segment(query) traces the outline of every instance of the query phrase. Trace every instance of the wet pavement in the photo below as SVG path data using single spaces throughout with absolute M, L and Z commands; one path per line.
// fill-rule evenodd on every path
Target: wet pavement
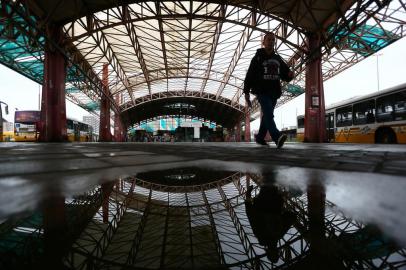
M 259 269 L 406 269 L 406 198 L 406 145 L 391 145 L 287 144 L 285 148 L 263 147 L 250 143 L 130 143 L 28 144 L 2 143 L 0 149 L 0 269 L 24 269 L 38 267 L 52 267 L 56 269 Z

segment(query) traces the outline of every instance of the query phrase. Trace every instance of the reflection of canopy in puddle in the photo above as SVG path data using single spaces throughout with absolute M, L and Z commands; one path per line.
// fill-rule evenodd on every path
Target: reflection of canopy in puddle
M 99 258 L 93 253 L 87 254 L 97 262 L 111 264 L 129 264 L 136 267 L 156 268 L 193 268 L 197 267 L 222 268 L 234 266 L 251 267 L 256 264 L 262 264 L 267 268 L 271 268 L 272 263 L 266 258 L 264 250 L 253 233 L 245 211 L 245 193 L 248 184 L 255 185 L 254 194 L 258 190 L 255 182 L 244 174 L 240 173 L 233 173 L 229 177 L 205 184 L 186 187 L 171 187 L 155 184 L 135 178 L 130 178 L 121 181 L 114 186 L 113 193 L 109 198 L 110 224 L 120 223 L 116 227 L 116 232 L 110 236 L 104 233 L 105 229 L 101 229 L 102 208 L 91 222 L 94 226 L 89 227 L 83 232 L 71 251 L 74 255 L 69 263 L 75 265 L 76 254 L 88 252 L 82 247 L 106 242 L 102 238 L 111 238 L 110 243 L 106 243 L 103 249 L 104 258 Z M 282 261 L 289 260 L 305 253 L 308 248 L 306 241 L 299 236 L 296 228 L 291 228 L 280 242 L 280 250 L 288 242 L 303 248 L 299 251 L 289 252 L 288 258 L 281 257 Z M 90 237 L 96 227 L 101 228 L 97 235 L 104 235 L 96 241 Z
M 266 256 L 264 248 L 254 234 L 245 209 L 246 190 L 248 186 L 253 185 L 252 197 L 256 196 L 261 189 L 259 185 L 265 182 L 266 176 L 229 171 L 228 176 L 211 182 L 187 186 L 170 186 L 130 177 L 113 183 L 106 183 L 84 194 L 65 201 L 68 230 L 67 253 L 64 257 L 64 264 L 73 269 L 82 269 L 93 267 L 98 269 L 119 267 L 128 269 L 137 268 L 149 269 L 170 268 L 210 268 L 220 269 L 233 267 L 271 269 L 290 265 L 301 267 L 309 258 L 312 252 L 310 226 L 308 195 L 298 192 L 293 193 L 279 186 L 286 198 L 285 207 L 296 214 L 297 220 L 277 243 L 278 261 L 272 264 Z M 344 265 L 362 268 L 381 267 L 398 267 L 406 262 L 405 250 L 397 248 L 378 231 L 345 217 L 335 209 L 333 204 L 327 201 L 324 216 L 324 232 L 327 255 L 338 256 Z M 0 235 L 0 243 L 13 243 L 8 246 L 0 245 L 0 252 L 23 247 L 41 246 L 44 235 L 43 216 L 37 212 L 21 220 L 3 223 L 0 228 L 5 233 L 8 225 L 12 232 Z M 19 256 L 33 256 L 31 249 L 25 249 Z M 44 251 L 40 247 L 34 257 Z
M 287 264 L 299 264 L 309 256 L 309 221 L 306 195 L 296 194 L 292 197 L 286 193 L 288 198 L 286 206 L 297 214 L 298 220 L 278 242 L 279 261 L 275 263 L 269 262 L 264 250 L 253 233 L 245 209 L 245 193 L 248 185 L 254 185 L 253 197 L 259 189 L 256 183 L 261 182 L 261 176 L 235 173 L 224 179 L 211 183 L 187 187 L 170 187 L 151 183 L 135 178 L 129 178 L 116 183 L 109 199 L 109 224 L 102 224 L 102 212 L 101 208 L 77 240 L 72 249 L 69 264 L 75 265 L 78 253 L 87 253 L 86 257 L 93 263 L 103 266 L 119 264 L 153 269 L 162 268 L 197 267 L 220 268 L 236 266 L 247 268 L 259 266 L 268 269 Z M 361 231 L 364 226 L 337 213 L 332 204 L 327 202 L 325 221 L 327 243 L 335 248 L 334 252 L 341 254 L 342 250 L 337 243 L 346 238 L 336 236 Z M 404 250 L 385 252 L 373 258 L 351 258 L 358 265 L 396 264 L 399 260 L 404 261 Z M 87 246 L 98 247 L 103 251 L 99 254 L 83 249 L 83 242 Z M 111 226 L 111 232 L 107 231 L 105 226 Z M 347 266 L 350 259 L 344 255 L 343 259 L 348 261 Z M 383 240 L 381 245 L 388 245 Z M 96 239 L 94 234 L 101 236 Z M 95 234 L 95 228 L 100 231 Z M 390 263 L 388 258 L 393 258 Z

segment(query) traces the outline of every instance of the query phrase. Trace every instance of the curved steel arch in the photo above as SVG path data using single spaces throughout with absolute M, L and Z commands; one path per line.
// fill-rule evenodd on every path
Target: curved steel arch
M 242 78 L 240 85 L 232 90 L 225 88 L 233 86 L 230 80 L 243 77 L 243 68 L 239 70 L 238 74 L 234 75 L 235 67 L 241 67 L 240 62 L 244 49 L 250 40 L 247 35 L 257 31 L 257 35 L 271 29 L 276 31 L 282 43 L 287 44 L 289 50 L 301 50 L 301 47 L 290 40 L 304 40 L 304 35 L 293 29 L 287 37 L 278 34 L 282 22 L 286 26 L 286 22 L 274 16 L 238 6 L 224 5 L 218 4 L 216 10 L 202 14 L 193 13 L 192 10 L 177 13 L 173 11 L 163 14 L 163 7 L 156 6 L 156 10 L 147 16 L 142 16 L 134 11 L 134 6 L 124 6 L 121 11 L 118 7 L 112 11 L 101 11 L 115 18 L 110 20 L 102 20 L 99 14 L 93 14 L 65 25 L 65 32 L 70 36 L 70 40 L 78 47 L 85 46 L 84 44 L 89 44 L 89 40 L 93 39 L 94 47 L 98 47 L 100 51 L 98 55 L 94 54 L 90 58 L 99 60 L 104 59 L 112 64 L 113 68 L 111 74 L 111 85 L 117 87 L 113 91 L 114 93 L 129 92 L 123 103 L 134 102 L 133 94 L 129 90 L 140 84 L 132 82 L 133 77 L 142 73 L 143 82 L 147 83 L 149 91 L 144 95 L 152 95 L 154 91 L 151 92 L 151 82 L 163 78 L 169 79 L 177 76 L 170 76 L 170 70 L 186 70 L 185 74 L 176 77 L 181 78 L 186 77 L 184 92 L 188 92 L 189 72 L 196 70 L 203 70 L 205 66 L 209 68 L 202 78 L 204 81 L 200 90 L 203 95 L 209 79 L 217 82 L 218 78 L 212 78 L 212 74 L 217 74 L 215 63 L 213 64 L 213 56 L 217 56 L 216 49 L 219 43 L 219 37 L 223 32 L 218 30 L 207 36 L 209 40 L 215 41 L 211 48 L 210 53 L 206 52 L 206 56 L 201 58 L 210 61 L 210 65 L 203 65 L 199 69 L 192 65 L 191 53 L 190 45 L 192 32 L 201 35 L 203 31 L 192 29 L 190 24 L 182 29 L 189 33 L 180 38 L 188 44 L 185 48 L 184 58 L 188 58 L 183 65 L 176 68 L 170 65 L 166 51 L 170 51 L 165 43 L 169 35 L 162 36 L 163 26 L 169 32 L 169 24 L 191 19 L 205 23 L 210 22 L 212 28 L 220 29 L 218 25 L 230 24 L 240 32 L 236 36 L 242 35 L 235 41 L 239 45 L 235 48 L 236 54 L 227 56 L 222 60 L 231 62 L 222 66 L 225 71 L 220 85 L 216 91 L 216 99 L 221 99 L 223 91 L 228 92 L 227 97 L 237 104 L 241 95 Z M 160 69 L 148 66 L 148 61 L 138 56 L 139 61 L 139 71 L 134 74 L 128 75 L 123 77 L 117 68 L 119 60 L 124 61 L 117 51 L 113 52 L 115 47 L 105 42 L 109 32 L 123 26 L 132 25 L 132 29 L 139 30 L 135 24 L 143 21 L 149 28 L 154 21 L 158 21 L 152 31 L 160 33 L 160 45 L 154 48 L 159 53 L 163 52 L 164 64 Z M 145 47 L 140 37 L 135 44 L 133 40 L 127 44 L 132 46 L 137 54 L 147 55 Z M 94 49 L 87 48 L 84 52 L 84 56 L 89 58 L 89 54 L 93 53 Z M 156 78 L 152 77 L 155 70 L 164 71 Z M 248 58 L 252 57 L 254 50 L 249 56 L 245 55 L 245 69 L 247 64 Z M 142 7 L 148 5 L 144 3 L 136 3 L 135 7 Z M 209 2 L 203 3 L 206 7 L 213 3 Z M 98 39 L 94 41 L 94 35 L 98 35 Z M 256 46 L 260 44 L 258 37 Z M 175 3 L 183 3 L 182 0 Z M 95 61 L 92 65 L 98 65 Z
M 124 111 L 142 105 L 142 104 L 156 100 L 164 99 L 177 98 L 182 98 L 199 99 L 212 101 L 231 108 L 236 110 L 242 113 L 244 112 L 244 106 L 240 104 L 233 104 L 231 100 L 223 98 L 216 100 L 214 94 L 204 93 L 202 96 L 199 92 L 195 91 L 187 93 L 186 95 L 180 91 L 170 91 L 168 92 L 161 92 L 154 94 L 150 96 L 144 96 L 139 98 L 135 100 L 135 105 L 131 107 L 127 108 L 124 107 L 120 108 Z
M 216 1 L 208 1 L 195 4 L 182 1 L 162 1 L 162 4 L 150 5 L 144 2 L 137 3 L 127 2 L 124 6 L 90 15 L 65 25 L 65 29 L 75 43 L 85 43 L 93 33 L 102 32 L 108 32 L 123 25 L 132 25 L 133 32 L 140 29 L 135 24 L 142 22 L 149 22 L 144 25 L 158 33 L 160 45 L 154 49 L 161 52 L 164 60 L 163 73 L 158 77 L 169 78 L 173 58 L 168 57 L 169 47 L 166 42 L 170 36 L 164 31 L 173 30 L 178 30 L 179 43 L 186 43 L 181 49 L 185 51 L 180 58 L 186 59 L 180 67 L 186 69 L 185 76 L 188 77 L 189 71 L 193 70 L 191 46 L 191 34 L 199 31 L 190 27 L 192 20 L 212 23 L 211 34 L 212 45 L 207 53 L 209 56 L 208 63 L 204 65 L 207 69 L 200 91 L 204 94 L 211 70 L 217 68 L 213 63 L 213 59 L 218 58 L 218 46 L 222 43 L 221 36 L 227 35 L 226 24 L 232 24 L 239 29 L 234 41 L 237 45 L 232 48 L 235 52 L 223 59 L 228 64 L 223 66 L 224 72 L 223 80 L 216 92 L 216 99 L 225 96 L 235 102 L 240 102 L 242 94 L 241 85 L 231 93 L 227 88 L 231 77 L 244 77 L 242 66 L 248 67 L 247 59 L 255 53 L 251 48 L 245 49 L 249 46 L 250 36 L 270 30 L 275 32 L 278 38 L 278 50 L 287 61 L 294 63 L 294 59 L 303 58 L 301 62 L 295 65 L 298 73 L 294 83 L 303 88 L 305 63 L 307 59 L 306 29 L 299 26 L 294 26 L 290 21 L 299 22 L 302 11 L 296 13 L 296 18 L 291 13 L 298 10 L 300 4 L 291 2 L 290 4 L 272 4 L 265 1 L 259 1 L 257 6 L 248 6 L 254 2 L 247 1 L 245 5 L 240 5 L 239 1 L 220 2 Z M 312 4 L 301 6 L 309 11 L 306 24 L 313 23 L 312 29 L 324 30 L 338 18 L 345 19 L 333 27 L 331 31 L 324 33 L 323 43 L 323 75 L 324 79 L 328 79 L 357 62 L 363 60 L 366 55 L 346 51 L 344 55 L 332 40 L 335 32 L 345 29 L 346 25 L 355 23 L 359 25 L 366 22 L 373 13 L 385 8 L 365 1 L 357 7 L 347 3 L 344 10 L 338 2 L 334 5 L 317 9 L 317 15 Z M 148 86 L 148 91 L 145 95 L 152 94 L 150 86 L 151 76 L 149 62 L 139 56 L 143 77 Z M 134 51 L 147 55 L 144 48 L 138 38 Z M 281 104 L 288 101 L 296 96 L 285 92 Z M 121 91 L 131 89 L 132 84 L 128 85 L 120 79 Z M 379 26 L 381 21 L 388 17 L 387 12 L 383 11 L 382 19 L 374 18 Z M 108 55 L 112 55 L 107 48 L 99 55 L 100 59 Z M 189 78 L 185 78 L 184 93 L 188 91 Z M 126 103 L 133 101 L 130 91 L 125 99 Z M 157 21 L 156 29 L 151 28 L 152 21 Z M 107 60 L 114 63 L 116 58 L 110 56 Z M 80 33 L 75 31 L 75 27 L 85 29 Z M 268 13 L 272 11 L 281 16 L 279 17 Z M 179 28 L 175 28 L 176 23 L 181 24 Z M 402 20 L 394 19 L 395 24 Z M 201 12 L 205 8 L 210 11 Z M 177 10 L 169 7 L 177 7 Z
M 195 39 L 205 46 L 211 41 L 208 52 L 209 61 L 201 66 L 207 70 L 218 69 L 213 61 L 218 60 L 219 44 L 225 45 L 220 38 L 234 33 L 236 38 L 232 41 L 239 44 L 230 49 L 239 52 L 223 58 L 230 60 L 222 70 L 227 70 L 224 75 L 224 84 L 218 88 L 217 96 L 223 95 L 235 102 L 240 101 L 242 91 L 236 91 L 233 96 L 227 88 L 229 76 L 244 77 L 242 70 L 247 66 L 248 55 L 253 52 L 248 39 L 242 37 L 248 34 L 258 35 L 263 29 L 275 31 L 280 40 L 291 41 L 294 46 L 284 43 L 277 44 L 282 56 L 293 63 L 293 59 L 302 59 L 300 63 L 295 65 L 298 75 L 294 81 L 303 86 L 304 65 L 308 60 L 305 38 L 305 33 L 322 31 L 323 77 L 325 81 L 377 51 L 364 42 L 359 34 L 359 30 L 368 29 L 365 25 L 382 30 L 376 39 L 386 41 L 380 49 L 404 36 L 406 30 L 403 26 L 405 21 L 402 15 L 406 10 L 405 0 L 377 2 L 369 0 L 355 1 L 317 1 L 310 3 L 290 0 L 276 3 L 272 1 L 207 1 L 203 2 L 183 1 L 164 1 L 154 2 L 147 12 L 135 12 L 133 6 L 147 9 L 147 2 L 123 1 L 119 7 L 116 1 L 107 0 L 102 3 L 87 0 L 50 2 L 45 0 L 23 2 L 7 0 L 4 5 L 19 6 L 18 21 L 12 15 L 9 19 L 22 27 L 13 30 L 21 35 L 21 29 L 25 29 L 24 22 L 37 30 L 27 35 L 31 38 L 39 40 L 37 33 L 49 40 L 42 27 L 47 24 L 61 24 L 69 22 L 65 28 L 71 26 L 72 37 L 80 34 L 77 30 L 84 32 L 90 31 L 99 25 L 108 25 L 114 23 L 121 27 L 118 35 L 112 38 L 108 28 L 89 38 L 93 43 L 81 40 L 81 47 L 74 44 L 65 49 L 65 54 L 75 67 L 79 67 L 91 82 L 80 82 L 80 76 L 71 79 L 74 83 L 68 82 L 68 86 L 80 89 L 80 95 L 72 94 L 72 99 L 85 108 L 100 95 L 97 77 L 102 62 L 111 64 L 110 80 L 112 93 L 124 89 L 127 93 L 121 99 L 124 103 L 133 99 L 131 84 L 128 78 L 133 70 L 128 71 L 128 60 L 125 53 L 113 41 L 119 37 L 128 37 L 127 49 L 133 47 L 132 55 L 136 56 L 144 77 L 150 80 L 147 66 L 152 62 L 148 60 L 149 53 L 140 42 L 142 38 L 138 34 L 139 26 L 135 26 L 130 20 L 147 16 L 156 16 L 158 25 L 157 29 L 163 50 L 165 71 L 170 69 L 168 37 L 177 37 L 166 30 L 187 31 L 182 40 L 176 40 L 186 52 L 178 60 L 184 58 L 188 70 L 193 67 L 194 48 L 200 47 L 192 44 Z M 199 17 L 204 18 L 216 17 L 211 28 L 195 30 L 194 19 Z M 21 67 L 10 59 L 2 58 L 1 62 L 25 74 L 30 74 L 30 70 L 21 71 Z M 210 39 L 204 43 L 196 33 L 210 33 Z M 355 42 L 363 45 L 358 50 L 348 46 Z M 283 103 L 290 100 L 292 95 L 284 93 Z M 27 53 L 41 62 L 29 49 L 31 45 L 27 44 Z M 232 24 L 237 31 L 229 31 L 227 24 Z M 186 80 L 183 90 L 187 93 L 189 80 Z M 84 15 L 89 15 L 82 19 L 77 19 L 77 25 L 71 21 Z M 202 93 L 206 87 L 206 80 L 200 89 Z M 91 55 L 96 49 L 102 52 Z M 147 94 L 152 95 L 151 89 L 147 89 Z M 11 16 L 6 8 L 4 13 Z M 42 42 L 37 42 L 42 49 Z M 340 35 L 339 40 L 334 37 Z M 168 24 L 168 18 L 172 18 Z M 235 67 L 240 70 L 236 72 Z
M 215 70 L 210 70 L 210 73 L 216 75 L 216 78 L 213 79 L 211 76 L 210 79 L 216 81 L 220 81 L 217 77 L 217 76 L 221 76 L 225 74 Z M 168 71 L 179 71 L 188 68 L 169 68 Z M 242 84 L 244 80 L 240 78 L 233 76 L 229 76 L 235 80 L 237 80 Z M 162 71 L 164 69 L 161 69 L 157 70 L 151 70 L 150 73 L 158 73 Z M 206 69 L 197 68 L 193 68 L 194 71 L 206 71 Z M 128 78 L 131 78 L 136 77 L 141 75 L 143 74 L 136 74 L 132 76 Z M 160 78 L 154 80 L 165 79 L 165 77 L 164 77 L 162 77 Z M 138 84 L 144 83 L 147 81 L 143 81 L 145 82 L 141 82 Z M 202 79 L 206 79 L 204 76 Z M 237 87 L 238 86 L 234 84 L 234 86 L 235 86 Z M 182 75 L 186 73 L 181 73 Z M 135 87 L 137 85 L 136 83 Z M 175 77 L 170 77 L 173 78 Z M 199 77 L 194 77 L 197 78 Z M 239 85 L 238 87 L 240 87 Z
M 92 27 L 88 32 L 75 36 L 71 36 L 70 41 L 76 42 L 83 38 L 90 36 L 95 33 L 128 23 L 132 23 L 142 21 L 153 20 L 162 19 L 160 20 L 171 19 L 189 19 L 192 14 L 177 14 L 175 15 L 159 15 L 141 18 L 124 19 L 120 22 L 115 22 L 109 23 L 103 22 L 95 17 L 92 17 L 93 22 Z M 229 19 L 217 16 L 203 15 L 198 15 L 193 15 L 193 19 L 207 20 L 212 21 L 217 21 L 221 20 L 222 22 L 231 23 L 242 26 L 247 27 L 259 31 L 263 33 L 270 31 L 270 29 L 267 29 L 241 21 L 234 19 Z M 65 30 L 69 35 L 69 31 L 73 31 L 74 24 L 78 23 L 87 28 L 88 28 L 81 18 L 76 21 L 65 24 Z M 299 50 L 304 52 L 304 48 L 294 43 L 282 36 L 277 32 L 276 37 L 286 43 Z M 272 17 L 263 12 L 248 10 L 253 14 L 261 16 L 265 16 Z M 290 26 L 301 33 L 300 34 L 304 35 L 305 31 L 296 27 Z M 286 21 L 276 17 L 274 17 L 275 20 L 281 23 L 286 23 Z M 103 25 L 94 25 L 94 23 L 99 23 Z M 277 26 L 276 29 L 283 26 Z M 261 18 L 262 20 L 267 19 L 265 18 Z M 167 2 L 173 2 L 172 0 Z
M 225 103 L 214 100 L 213 98 L 201 96 L 199 92 L 193 93 L 197 96 L 183 96 L 182 91 L 176 91 L 172 92 L 163 92 L 152 95 L 153 99 L 148 96 L 139 98 L 137 105 L 128 109 L 123 112 L 123 117 L 129 126 L 139 123 L 148 119 L 152 119 L 159 116 L 190 116 L 208 120 L 216 123 L 228 128 L 234 127 L 242 118 L 244 113 L 242 104 L 240 106 L 240 110 L 238 110 L 229 103 Z M 185 103 L 196 107 L 193 109 L 188 109 L 170 108 L 165 106 L 173 103 Z
M 181 96 L 194 97 L 198 97 L 198 96 L 215 101 L 226 104 L 232 107 L 235 107 L 239 111 L 243 105 L 231 100 L 229 101 L 225 98 L 216 98 L 216 95 L 211 94 L 207 93 L 204 93 L 190 89 L 185 93 L 183 89 L 178 91 Z M 174 79 L 194 79 L 203 80 L 206 78 L 195 76 L 190 76 L 184 75 L 182 76 L 172 76 L 165 78 L 157 78 L 149 82 L 152 83 L 158 81 Z M 130 102 L 125 103 L 121 105 L 121 107 L 127 109 L 131 107 L 137 107 L 137 101 L 141 98 L 136 98 L 138 99 L 134 99 Z M 236 91 L 242 91 L 242 87 L 232 84 L 228 84 L 238 89 Z M 208 81 L 220 82 L 221 84 L 222 80 L 209 78 Z M 145 82 L 137 83 L 134 87 L 143 85 L 148 83 L 144 81 Z M 149 97 L 153 98 L 157 93 L 146 96 L 147 98 Z M 117 92 L 113 94 L 121 93 Z M 167 93 L 165 92 L 159 92 L 162 93 Z

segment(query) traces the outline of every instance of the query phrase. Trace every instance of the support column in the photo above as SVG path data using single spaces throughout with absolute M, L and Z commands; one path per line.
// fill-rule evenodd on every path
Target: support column
M 45 142 L 60 142 L 67 141 L 66 105 L 65 100 L 65 88 L 66 66 L 66 60 L 63 54 L 47 41 L 45 48 L 44 71 L 44 76 L 42 92 L 41 111 L 41 120 L 39 126 L 40 136 L 38 141 Z M 62 44 L 64 36 L 60 27 L 51 26 L 47 26 L 48 33 L 54 40 L 58 44 Z
M 326 192 L 324 184 L 319 175 L 316 173 L 311 176 L 307 185 L 308 214 L 309 220 L 309 230 L 308 237 L 310 244 L 309 250 L 310 252 L 308 256 L 310 263 L 312 269 L 344 269 L 342 258 L 340 253 L 337 253 L 337 249 L 336 245 L 332 245 L 331 238 L 330 239 L 326 237 L 326 231 L 327 229 L 325 221 L 326 197 Z
M 326 238 L 325 235 L 325 207 L 326 199 L 325 188 L 319 179 L 318 175 L 314 175 L 314 179 L 310 179 L 307 188 L 308 212 L 309 220 L 309 226 L 310 246 L 312 254 L 320 255 L 322 254 Z
M 245 110 L 245 142 L 250 142 L 251 140 L 250 120 L 250 111 L 248 106 L 246 103 Z
M 44 243 L 44 259 L 43 264 L 53 269 L 59 269 L 63 268 L 62 258 L 65 250 L 69 245 L 67 237 L 66 211 L 65 202 L 65 197 L 57 195 L 52 195 L 51 197 L 46 199 L 43 204 L 42 214 L 43 214 Z
M 326 142 L 325 115 L 325 107 L 323 83 L 321 61 L 321 54 L 319 46 L 320 42 L 320 35 L 316 34 L 310 34 L 307 36 L 309 51 L 312 54 L 309 62 L 307 63 L 306 70 L 305 99 L 305 135 L 304 142 Z
M 109 199 L 113 189 L 113 187 L 115 183 L 113 182 L 107 182 L 109 183 L 105 183 L 101 184 L 102 192 L 102 213 L 103 223 L 107 224 L 109 221 Z
M 108 64 L 104 64 L 103 67 L 102 74 L 103 92 L 104 92 L 101 98 L 100 111 L 100 120 L 99 141 L 102 142 L 110 142 L 112 141 L 112 137 L 110 129 L 110 101 L 108 97 L 110 95 L 108 87 Z
M 241 142 L 241 129 L 242 129 L 241 125 L 241 121 L 239 120 L 236 126 L 235 139 L 236 142 Z
M 124 140 L 124 131 L 123 125 L 120 114 L 115 113 L 114 120 L 114 141 L 119 142 L 123 142 Z M 122 94 L 116 94 L 115 97 L 115 101 L 117 105 L 120 104 L 120 95 Z

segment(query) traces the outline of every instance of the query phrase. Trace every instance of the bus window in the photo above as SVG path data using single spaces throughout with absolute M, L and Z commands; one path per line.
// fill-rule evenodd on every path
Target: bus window
M 363 124 L 374 123 L 375 121 L 375 101 L 373 100 L 368 100 L 353 105 L 353 109 L 354 117 L 353 122 L 354 120 L 354 125 L 359 125 Z
M 401 91 L 403 92 L 398 93 L 394 99 L 395 100 L 394 105 L 394 109 L 395 119 L 396 121 L 401 120 L 405 120 L 406 118 L 406 91 Z
M 305 123 L 304 122 L 304 116 L 298 116 L 297 119 L 297 127 L 300 128 L 304 128 Z
M 394 104 L 395 100 L 394 99 L 394 95 L 392 95 L 383 97 L 377 99 L 377 103 L 376 105 L 377 109 L 376 116 L 377 122 L 393 121 L 394 119 Z
M 334 128 L 334 113 L 326 113 L 325 117 L 326 123 L 326 127 L 330 128 Z
M 338 127 L 351 126 L 352 124 L 352 106 L 348 106 L 346 107 L 340 108 L 336 110 L 336 126 Z
M 329 112 L 331 113 L 326 113 L 325 118 L 326 122 L 326 126 L 327 136 L 328 142 L 333 142 L 335 138 L 334 127 L 334 112 Z
M 85 124 L 80 122 L 79 124 L 80 130 L 80 131 L 84 132 L 88 132 L 88 125 Z
M 67 129 L 73 130 L 74 129 L 73 125 L 73 121 L 71 119 L 67 119 Z
M 37 141 L 39 133 L 37 127 L 40 123 L 40 111 L 16 111 L 15 113 L 14 120 L 15 124 L 14 125 L 14 135 L 15 141 Z

